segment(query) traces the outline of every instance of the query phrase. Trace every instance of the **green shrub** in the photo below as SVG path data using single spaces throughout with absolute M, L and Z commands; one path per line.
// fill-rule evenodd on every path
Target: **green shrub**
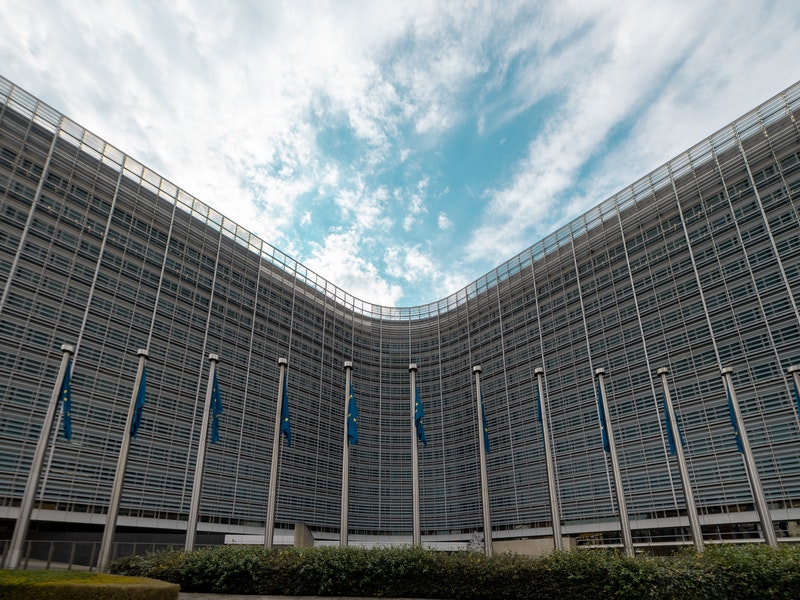
M 774 548 L 759 544 L 740 546 L 710 546 L 702 556 L 702 560 L 715 566 L 713 575 L 717 582 L 716 593 L 722 597 L 741 599 L 767 598 L 772 599 L 800 599 L 800 546 L 781 546 Z
M 1 570 L 0 575 L 0 598 L 11 598 L 18 600 L 174 600 L 178 598 L 179 589 L 178 585 L 143 577 L 132 577 L 83 572 L 63 571 L 45 571 Z
M 125 557 L 115 561 L 110 570 L 113 573 L 135 576 L 145 576 L 166 581 L 174 581 L 177 577 L 185 557 L 185 553 L 181 551 L 166 550 L 163 551 Z
M 183 591 L 270 595 L 395 597 L 517 600 L 551 599 L 557 597 L 671 600 L 689 598 L 750 599 L 755 598 L 800 598 L 800 547 L 771 548 L 761 545 L 745 546 L 711 546 L 702 554 L 684 550 L 671 557 L 628 557 L 613 551 L 580 549 L 568 552 L 555 552 L 539 559 L 507 554 L 486 558 L 483 554 L 471 552 L 446 553 L 407 547 L 372 549 L 325 547 L 305 549 L 270 549 L 252 546 L 217 547 L 190 552 L 162 552 L 123 559 L 112 565 L 112 572 L 157 578 L 179 584 Z

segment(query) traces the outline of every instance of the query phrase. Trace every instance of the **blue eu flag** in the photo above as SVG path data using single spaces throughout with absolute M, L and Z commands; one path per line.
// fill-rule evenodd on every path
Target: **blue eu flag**
M 350 443 L 355 445 L 358 444 L 359 439 L 358 428 L 358 421 L 359 413 L 353 391 L 352 381 L 349 390 L 348 404 L 347 427 L 347 435 Z
M 488 425 L 485 411 L 485 407 L 481 396 L 481 404 L 482 422 L 484 445 L 485 453 L 491 453 L 488 431 Z
M 281 408 L 280 427 L 279 434 L 284 435 L 287 441 L 287 445 L 291 447 L 291 434 L 288 399 L 288 377 L 284 376 L 284 385 L 282 397 Z
M 61 386 L 60 397 L 62 402 L 63 414 L 63 433 L 66 440 L 71 442 L 72 436 L 71 407 L 71 365 L 72 361 L 70 357 L 67 363 L 63 381 Z
M 610 444 L 607 430 L 607 426 L 600 383 L 598 378 L 596 389 L 597 400 L 603 448 L 606 453 L 610 452 Z
M 211 426 L 211 443 L 215 444 L 220 441 L 219 428 L 219 416 L 223 411 L 223 406 L 217 378 L 217 373 L 215 369 L 214 373 L 211 394 L 211 407 L 210 407 L 212 419 Z
M 536 392 L 537 404 L 537 419 L 540 424 L 543 424 L 543 419 L 542 400 L 541 396 L 539 392 L 539 387 L 538 382 L 534 387 Z
M 427 441 L 422 421 L 425 415 L 418 388 L 416 388 L 415 413 L 415 425 L 418 438 L 426 448 Z
M 130 434 L 132 438 L 136 438 L 139 429 L 142 421 L 142 415 L 146 397 L 146 367 L 143 367 L 140 383 L 135 403 L 134 412 L 132 418 L 130 430 Z
M 667 434 L 668 446 L 670 454 L 675 456 L 676 452 L 676 441 L 675 432 L 673 431 L 667 410 L 666 396 L 664 394 L 663 399 L 665 426 Z M 680 429 L 680 425 L 678 422 L 678 436 L 680 440 L 681 446 L 685 446 L 685 440 Z M 676 416 L 676 424 L 677 422 L 677 414 Z
M 732 398 L 729 390 L 726 385 L 729 413 L 731 423 L 733 427 L 738 451 L 741 453 L 745 452 L 742 443 L 738 421 L 734 410 Z
M 794 393 L 795 403 L 797 408 L 798 414 L 799 417 L 800 415 L 800 392 L 797 387 L 797 385 L 794 385 Z
M 536 394 L 537 412 L 537 418 L 538 422 L 542 425 L 543 439 L 543 443 L 545 442 L 544 435 L 543 410 L 543 400 L 539 388 L 539 384 L 534 384 Z

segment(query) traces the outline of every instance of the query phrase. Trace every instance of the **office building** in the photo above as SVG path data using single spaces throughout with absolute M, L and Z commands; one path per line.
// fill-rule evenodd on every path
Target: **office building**
M 61 531 L 98 531 L 104 521 L 141 347 L 149 351 L 145 419 L 131 448 L 118 526 L 168 534 L 186 530 L 210 353 L 219 354 L 218 378 L 224 404 L 219 443 L 208 446 L 198 528 L 201 535 L 264 534 L 279 373 L 277 358 L 286 358 L 293 444 L 281 446 L 276 522 L 279 532 L 304 522 L 320 542 L 339 538 L 346 361 L 353 361 L 352 379 L 360 413 L 358 445 L 350 450 L 350 540 L 409 541 L 412 524 L 408 366 L 416 362 L 428 446 L 418 448 L 422 541 L 468 543 L 482 526 L 475 388 L 472 367 L 479 364 L 491 444 L 487 460 L 491 517 L 495 539 L 548 537 L 551 531 L 546 466 L 537 412 L 534 368 L 543 367 L 563 533 L 581 544 L 616 544 L 620 526 L 598 422 L 594 369 L 605 368 L 607 399 L 635 543 L 647 545 L 688 542 L 684 496 L 664 430 L 659 367 L 669 367 L 668 381 L 686 443 L 684 450 L 706 540 L 759 537 L 753 497 L 734 435 L 720 368 L 729 367 L 774 525 L 790 536 L 800 515 L 800 427 L 788 367 L 800 364 L 800 84 L 791 87 L 462 289 L 435 303 L 413 307 L 381 307 L 354 297 L 7 80 L 0 77 L 0 518 L 10 536 L 62 355 L 61 344 L 74 344 L 72 387 L 72 442 L 53 434 L 34 517 L 38 523 L 62 522 Z

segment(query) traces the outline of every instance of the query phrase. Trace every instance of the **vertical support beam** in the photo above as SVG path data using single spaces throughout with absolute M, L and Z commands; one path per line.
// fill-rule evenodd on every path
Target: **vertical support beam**
M 45 163 L 37 185 L 24 227 L 19 241 L 15 255 L 12 261 L 0 300 L 0 314 L 2 314 L 16 276 L 22 255 L 25 250 L 27 238 L 31 230 L 44 184 L 48 176 L 52 160 L 60 134 L 63 117 L 60 117 L 58 127 L 54 133 Z
M 206 394 L 195 471 L 189 517 L 187 524 L 187 532 L 185 546 L 185 551 L 192 551 L 194 548 L 204 473 L 204 466 L 207 443 L 213 383 L 217 363 L 220 357 L 212 352 L 208 356 L 209 364 L 209 370 Z
M 342 479 L 341 506 L 340 547 L 348 547 L 349 525 L 348 521 L 349 501 L 349 466 L 350 444 L 348 434 L 349 419 L 348 418 L 352 371 L 353 365 L 352 361 L 344 361 L 344 367 L 346 374 L 344 401 L 343 443 Z
M 75 350 L 74 346 L 64 343 L 61 347 L 62 358 L 57 377 L 50 400 L 35 451 L 24 494 L 22 499 L 14 532 L 5 560 L 5 567 L 11 569 L 19 568 L 22 555 L 22 550 L 28 531 L 32 512 L 45 455 L 52 430 L 55 414 L 60 401 L 61 390 L 70 358 Z
M 687 467 L 680 433 L 667 381 L 668 368 L 664 367 L 658 369 L 657 373 L 660 377 L 664 394 L 666 415 L 675 439 L 675 452 L 685 498 L 687 514 L 689 521 L 691 534 L 696 552 L 702 552 L 704 548 L 702 529 L 700 524 Z
M 628 516 L 622 480 L 611 423 L 604 381 L 605 369 L 598 367 L 595 371 L 601 396 L 601 404 L 608 442 L 608 451 L 610 455 L 612 466 L 612 471 L 617 500 L 623 544 L 626 555 L 631 557 L 635 555 L 629 518 Z
M 270 474 L 267 515 L 265 526 L 265 530 L 264 547 L 268 549 L 273 547 L 275 515 L 276 511 L 277 491 L 279 459 L 282 395 L 284 392 L 284 384 L 288 362 L 287 358 L 278 358 L 278 362 L 280 370 L 276 408 L 273 445 Z
M 547 411 L 547 405 L 545 401 L 543 381 L 544 371 L 542 367 L 538 367 L 533 370 L 537 380 L 539 403 L 539 419 L 542 427 L 547 471 L 550 506 L 554 546 L 554 550 L 563 550 L 563 543 L 561 531 L 560 514 L 556 485 L 555 468 L 550 441 L 549 424 L 549 417 Z
M 757 511 L 759 515 L 763 538 L 766 544 L 773 547 L 777 547 L 777 540 L 772 523 L 770 514 L 749 442 L 745 425 L 743 421 L 736 394 L 732 381 L 733 368 L 729 367 L 722 367 L 720 372 L 729 396 L 730 405 L 735 417 L 738 428 L 738 434 L 741 444 L 741 449 L 747 474 L 752 490 Z
M 484 540 L 484 551 L 487 557 L 492 556 L 493 552 L 492 533 L 490 517 L 490 511 L 488 485 L 488 479 L 486 457 L 486 449 L 484 441 L 484 437 L 483 410 L 480 377 L 482 369 L 480 365 L 475 365 L 472 370 L 475 377 L 477 410 L 477 415 L 480 463 L 481 487 L 482 509 Z
M 116 472 L 110 498 L 105 527 L 102 538 L 98 560 L 98 569 L 102 572 L 108 572 L 111 561 L 113 542 L 116 527 L 131 439 L 131 428 L 136 406 L 140 386 L 148 354 L 147 350 L 140 348 L 137 352 L 139 360 L 126 422 L 123 434 Z
M 419 487 L 418 444 L 415 417 L 416 387 L 416 381 L 417 363 L 409 363 L 410 383 L 410 423 L 411 445 L 412 471 L 412 505 L 413 519 L 412 544 L 415 548 L 421 546 L 420 494 Z

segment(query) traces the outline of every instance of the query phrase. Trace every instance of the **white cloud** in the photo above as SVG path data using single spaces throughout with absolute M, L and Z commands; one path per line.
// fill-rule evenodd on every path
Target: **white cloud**
M 438 216 L 437 223 L 438 229 L 443 231 L 452 228 L 453 223 L 447 216 L 445 212 L 440 212 Z
M 307 266 L 350 294 L 359 299 L 375 304 L 394 307 L 402 296 L 402 287 L 392 284 L 382 277 L 377 266 L 365 259 L 360 234 L 355 230 L 334 232 L 327 236 L 322 245 L 314 245 L 314 252 L 306 262 Z
M 468 280 L 460 271 L 456 265 L 448 264 L 442 265 L 432 252 L 421 244 L 410 245 L 406 244 L 392 245 L 385 252 L 384 259 L 386 266 L 386 272 L 393 277 L 426 289 L 427 293 L 425 301 L 434 301 L 456 292 L 467 284 Z
M 363 179 L 358 178 L 352 183 L 353 187 L 345 189 L 340 188 L 335 199 L 335 203 L 342 210 L 343 221 L 350 227 L 355 227 L 362 232 L 370 230 L 390 228 L 392 221 L 387 212 L 387 202 L 389 195 L 387 188 L 382 186 L 374 190 L 368 188 Z
M 322 185 L 321 189 L 331 188 L 335 188 L 339 181 L 339 169 L 334 165 L 329 165 L 323 170 L 321 180 Z
M 408 232 L 421 222 L 421 216 L 427 212 L 425 205 L 425 196 L 429 181 L 427 177 L 422 179 L 417 183 L 416 190 L 410 196 L 406 206 L 406 214 L 403 220 L 403 229 Z M 402 202 L 403 190 L 395 190 L 395 197 Z

